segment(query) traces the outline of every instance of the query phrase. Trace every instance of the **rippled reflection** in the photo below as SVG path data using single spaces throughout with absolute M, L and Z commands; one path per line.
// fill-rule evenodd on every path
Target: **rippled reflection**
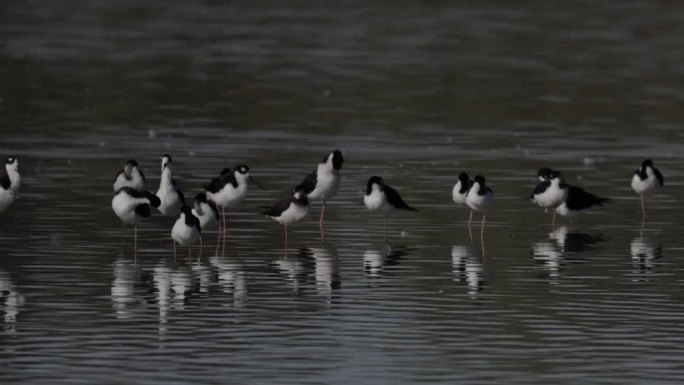
M 15 333 L 16 329 L 17 317 L 21 309 L 25 302 L 25 297 L 19 293 L 9 274 L 7 272 L 0 270 L 0 308 L 2 311 L 2 318 L 4 326 L 4 331 L 10 333 Z
M 235 307 L 241 307 L 247 300 L 248 295 L 247 280 L 244 263 L 240 260 L 225 256 L 214 256 L 209 258 L 209 262 L 216 271 L 215 273 L 218 287 L 224 293 L 232 296 L 232 305 Z
M 405 246 L 399 246 L 393 247 L 389 244 L 384 244 L 383 252 L 376 249 L 370 249 L 365 252 L 363 257 L 364 263 L 364 271 L 368 277 L 379 277 L 385 275 L 391 275 L 391 273 L 385 269 L 388 267 L 398 265 L 403 257 L 407 255 L 411 250 Z
M 470 247 L 461 245 L 453 245 L 451 253 L 452 259 L 452 268 L 456 281 L 466 283 L 469 295 L 474 296 L 479 292 L 483 290 L 486 283 L 486 274 L 484 268 L 484 258 L 482 254 L 474 253 Z
M 308 250 L 315 263 L 315 270 L 314 274 L 317 292 L 321 295 L 330 298 L 333 290 L 341 288 L 339 257 L 336 248 L 331 244 L 326 244 L 322 246 L 309 248 Z
M 137 268 L 134 262 L 120 257 L 113 265 L 113 280 L 111 286 L 111 301 L 117 318 L 130 318 L 136 307 L 141 304 L 142 298 L 136 298 L 136 287 L 141 286 L 146 286 L 143 277 L 143 272 Z
M 659 241 L 646 237 L 640 236 L 633 239 L 630 244 L 630 252 L 632 260 L 633 271 L 632 272 L 640 277 L 639 281 L 649 281 L 645 278 L 654 271 L 652 270 L 659 265 L 663 256 L 662 251 L 662 246 Z
M 571 230 L 568 226 L 562 226 L 549 233 L 547 240 L 536 242 L 532 244 L 532 254 L 534 259 L 543 265 L 548 275 L 549 283 L 553 284 L 557 284 L 566 258 L 566 253 L 580 253 L 588 250 L 598 243 L 605 240 L 603 236 L 599 234 L 588 234 L 583 232 Z M 581 261 L 581 257 L 575 256 L 573 261 Z

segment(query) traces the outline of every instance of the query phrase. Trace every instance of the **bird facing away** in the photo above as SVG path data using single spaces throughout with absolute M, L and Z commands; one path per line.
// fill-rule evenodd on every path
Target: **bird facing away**
M 135 230 L 134 252 L 137 257 L 137 226 L 141 223 L 143 219 L 151 216 L 150 206 L 157 208 L 161 205 L 160 199 L 154 194 L 148 191 L 139 191 L 129 186 L 125 186 L 118 190 L 115 194 L 112 201 L 112 208 L 116 215 L 121 219 L 124 224 L 134 225 Z
M 336 195 L 338 191 L 340 183 L 340 170 L 344 160 L 342 154 L 339 150 L 335 150 L 324 157 L 322 161 L 318 164 L 317 169 L 308 175 L 301 184 L 304 190 L 310 200 L 322 200 L 321 212 L 319 222 L 322 234 L 324 215 L 326 202 Z
M 5 167 L 6 175 L 0 175 L 0 212 L 4 212 L 18 197 L 19 193 L 19 189 L 21 182 L 21 177 L 19 171 L 19 163 L 18 158 L 11 156 L 6 159 Z
M 466 205 L 466 199 L 468 190 L 472 187 L 473 181 L 469 177 L 467 173 L 461 172 L 458 177 L 458 180 L 454 186 L 452 192 L 452 198 L 455 203 L 459 205 Z M 473 211 L 471 210 L 469 222 L 472 220 L 472 215 Z
M 565 201 L 555 209 L 558 214 L 568 217 L 575 217 L 579 215 L 584 211 L 596 206 L 601 206 L 605 203 L 611 201 L 607 198 L 602 198 L 590 193 L 579 187 L 567 185 L 568 191 L 567 197 Z
M 181 207 L 185 205 L 185 199 L 181 189 L 177 185 L 172 176 L 172 159 L 170 155 L 164 154 L 161 159 L 161 179 L 157 195 L 161 201 L 161 205 L 157 208 L 163 215 L 170 216 L 175 216 L 179 214 Z
M 287 248 L 288 236 L 287 229 L 288 225 L 304 218 L 308 213 L 310 209 L 309 201 L 303 186 L 299 185 L 295 187 L 295 188 L 291 197 L 282 200 L 272 206 L 267 208 L 262 214 L 267 216 L 279 223 L 285 226 L 285 253 L 287 253 Z
M 535 204 L 545 209 L 554 209 L 561 205 L 567 198 L 568 194 L 568 186 L 565 182 L 563 174 L 558 171 L 551 170 L 547 168 L 543 168 L 538 171 L 538 176 L 540 180 L 536 186 L 532 194 L 528 199 L 531 200 Z M 553 211 L 552 226 L 555 226 L 556 210 Z
M 466 199 L 466 204 L 474 211 L 483 213 L 482 214 L 481 237 L 484 230 L 486 212 L 493 202 L 494 199 L 493 194 L 493 190 L 485 184 L 485 178 L 478 174 L 474 179 L 473 185 L 468 191 Z M 470 221 L 469 226 L 470 228 Z
M 664 178 L 663 176 L 650 159 L 646 159 L 642 163 L 641 167 L 634 172 L 631 182 L 632 189 L 640 196 L 642 208 L 642 222 L 644 222 L 646 217 L 645 208 L 644 197 L 664 186 Z
M 372 211 L 379 211 L 385 215 L 385 239 L 387 239 L 388 221 L 388 215 L 398 210 L 419 211 L 407 204 L 406 204 L 397 191 L 388 185 L 386 185 L 381 177 L 377 176 L 372 176 L 367 183 L 366 193 L 364 197 L 364 202 L 367 208 Z
M 194 205 L 192 212 L 200 221 L 200 227 L 204 232 L 218 228 L 220 223 L 219 218 L 218 209 L 216 205 L 213 201 L 209 201 L 206 196 L 206 192 L 196 194 Z M 216 255 L 218 255 L 218 250 L 220 243 L 220 228 L 217 236 Z
M 173 226 L 171 232 L 171 237 L 174 242 L 174 259 L 176 256 L 176 248 L 175 244 L 177 243 L 182 246 L 189 246 L 189 258 L 191 255 L 192 249 L 192 245 L 199 240 L 200 242 L 200 256 L 201 258 L 202 249 L 201 228 L 200 221 L 192 212 L 191 208 L 186 205 L 181 207 L 180 213 Z
M 143 191 L 145 188 L 145 178 L 143 173 L 140 169 L 136 160 L 131 159 L 127 161 L 123 168 L 115 175 L 113 187 L 115 192 L 123 187 L 128 186 L 133 188 L 139 191 Z
M 256 184 L 259 188 L 264 189 L 255 179 L 250 176 L 250 170 L 247 165 L 241 164 L 236 166 L 232 174 L 228 168 L 224 169 L 219 177 L 213 179 L 209 184 L 204 187 L 207 193 L 207 198 L 215 203 L 222 208 L 223 228 L 224 239 L 227 233 L 225 208 L 235 208 L 242 203 L 246 197 L 248 190 L 248 182 L 250 181 Z

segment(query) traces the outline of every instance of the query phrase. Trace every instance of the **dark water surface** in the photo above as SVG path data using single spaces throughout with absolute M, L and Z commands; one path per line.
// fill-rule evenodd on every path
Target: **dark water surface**
M 279 2 L 161 1 L 12 1 L 0 3 L 0 156 L 16 154 L 24 166 L 22 196 L 0 219 L 0 383 L 272 383 L 407 384 L 411 383 L 544 384 L 680 384 L 684 379 L 684 245 L 679 224 L 684 221 L 683 187 L 684 10 L 679 2 L 624 1 L 556 3 L 471 2 L 466 4 L 399 2 L 326 4 L 312 1 Z M 112 177 L 128 157 L 137 159 L 148 176 L 148 186 L 156 191 L 161 153 L 173 154 L 176 179 L 190 198 L 222 168 L 245 162 L 267 190 L 252 190 L 243 207 L 231 212 L 226 252 L 215 255 L 216 233 L 209 232 L 201 259 L 173 258 L 170 238 L 171 219 L 157 215 L 140 228 L 137 262 L 133 257 L 131 228 L 123 228 L 110 209 Z M 345 151 L 342 188 L 327 208 L 326 241 L 320 241 L 317 205 L 307 220 L 290 228 L 290 248 L 284 257 L 282 227 L 259 215 L 259 206 L 282 198 L 334 147 Z M 552 230 L 549 215 L 525 202 L 541 165 L 563 170 L 569 181 L 614 201 L 574 222 L 564 219 Z M 451 188 L 461 170 L 485 175 L 497 195 L 483 240 L 467 236 L 467 212 L 451 203 Z M 420 211 L 391 218 L 389 243 L 383 241 L 383 217 L 367 212 L 361 198 L 367 177 L 380 174 Z M 666 176 L 666 188 L 647 203 L 649 219 L 642 230 L 639 201 L 628 185 L 631 174 L 644 157 L 652 157 Z

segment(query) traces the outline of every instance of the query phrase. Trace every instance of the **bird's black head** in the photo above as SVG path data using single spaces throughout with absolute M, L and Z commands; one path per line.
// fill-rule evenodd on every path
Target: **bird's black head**
M 539 178 L 542 179 L 551 179 L 551 174 L 552 176 L 553 171 L 549 168 L 544 167 L 544 168 L 539 169 L 538 173 L 537 173 Z
M 192 216 L 192 210 L 189 206 L 185 205 L 184 204 L 181 208 L 181 212 L 187 216 Z
M 340 151 L 336 149 L 336 150 L 333 151 L 332 156 L 332 160 L 333 168 L 336 170 L 342 169 L 341 168 L 344 161 L 341 151 Z
M 461 183 L 462 186 L 468 186 L 469 180 L 469 176 L 467 173 L 463 172 L 461 172 L 458 177 L 458 179 Z
M 375 184 L 379 185 L 381 189 L 384 185 L 384 181 L 381 177 L 377 176 L 372 176 L 368 181 L 367 185 L 367 189 L 366 193 L 367 195 L 371 193 L 372 191 L 372 186 Z
M 485 178 L 483 176 L 479 175 L 478 175 L 474 178 L 474 182 L 479 184 L 481 188 L 485 186 Z
M 6 160 L 6 165 L 12 165 L 19 162 L 17 158 L 13 156 L 9 156 Z
M 220 173 L 221 176 L 223 176 L 231 173 L 231 169 L 227 167 L 223 169 Z
M 165 154 L 161 156 L 162 164 L 162 171 L 170 164 L 172 163 L 172 159 L 170 155 L 169 154 Z
M 293 198 L 301 202 L 305 202 L 309 199 L 302 185 L 298 185 L 294 188 L 293 193 Z
M 203 193 L 198 193 L 195 197 L 195 201 L 198 202 L 203 203 L 207 203 L 207 200 L 206 193 L 202 192 Z
M 243 175 L 245 175 L 249 173 L 249 167 L 246 165 L 242 164 L 235 166 L 235 171 Z
M 131 167 L 138 167 L 138 164 L 136 160 L 132 159 L 131 159 L 126 162 L 126 166 Z
M 642 169 L 647 169 L 645 168 L 649 167 L 653 168 L 654 166 L 652 160 L 648 159 L 647 159 L 642 162 Z
M 547 179 L 559 179 L 561 182 L 564 181 L 564 177 L 562 173 L 560 171 L 556 171 L 554 170 L 549 174 L 549 178 Z

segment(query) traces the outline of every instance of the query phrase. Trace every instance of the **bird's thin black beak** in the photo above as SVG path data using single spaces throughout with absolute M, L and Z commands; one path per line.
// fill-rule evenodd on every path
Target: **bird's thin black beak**
M 264 187 L 256 181 L 253 177 L 249 176 L 249 180 L 258 186 L 260 189 L 264 190 Z

